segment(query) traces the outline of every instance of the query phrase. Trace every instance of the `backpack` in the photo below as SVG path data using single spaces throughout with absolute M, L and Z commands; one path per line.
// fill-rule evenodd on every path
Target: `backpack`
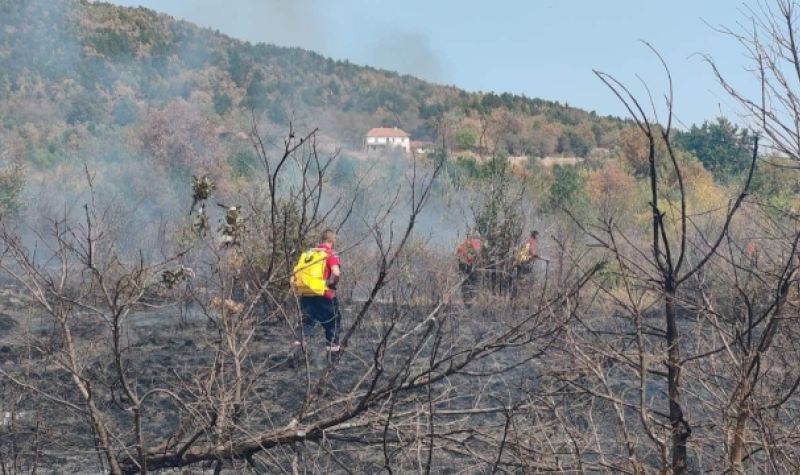
M 327 289 L 327 285 L 325 277 L 325 272 L 326 262 L 329 254 L 325 249 L 313 248 L 302 253 L 294 267 L 291 279 L 291 284 L 295 293 L 300 296 L 323 296 Z

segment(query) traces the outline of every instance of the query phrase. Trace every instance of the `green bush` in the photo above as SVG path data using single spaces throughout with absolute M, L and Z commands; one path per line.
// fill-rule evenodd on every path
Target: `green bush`
M 572 166 L 562 166 L 556 165 L 553 169 L 553 180 L 549 190 L 549 200 L 551 208 L 558 208 L 577 209 L 582 207 L 588 202 L 585 189 L 585 179 L 577 168 Z
M 457 130 L 454 137 L 455 145 L 458 149 L 465 150 L 470 150 L 474 148 L 477 143 L 478 139 L 478 133 L 474 129 L 468 128 L 462 128 Z

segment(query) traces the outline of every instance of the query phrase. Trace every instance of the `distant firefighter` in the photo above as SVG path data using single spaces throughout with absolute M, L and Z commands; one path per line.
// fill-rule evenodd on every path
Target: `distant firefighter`
M 460 243 L 456 251 L 459 269 L 460 272 L 467 274 L 473 272 L 480 259 L 481 247 L 482 244 L 477 235 L 471 233 L 462 243 Z
M 241 206 L 227 206 L 222 204 L 218 204 L 226 210 L 225 212 L 224 221 L 220 229 L 222 235 L 221 240 L 222 247 L 239 246 L 242 234 L 244 230 L 244 220 L 241 214 Z
M 192 184 L 193 200 L 189 214 L 193 212 L 195 207 L 198 203 L 202 203 L 209 198 L 211 193 L 216 189 L 216 185 L 206 174 L 199 178 L 193 174 L 192 179 Z
M 200 236 L 205 236 L 210 229 L 209 218 L 206 212 L 206 208 L 205 203 L 200 203 L 192 221 L 192 227 L 196 233 Z
M 516 270 L 518 275 L 523 274 L 529 274 L 532 272 L 535 261 L 541 259 L 538 249 L 539 243 L 538 244 L 539 233 L 537 230 L 533 230 L 530 235 L 529 239 L 520 248 L 515 257 Z
M 456 254 L 459 272 L 463 275 L 463 281 L 461 287 L 463 303 L 469 308 L 474 302 L 478 284 L 478 275 L 476 271 L 480 260 L 482 243 L 476 234 L 470 233 L 467 238 L 456 248 Z

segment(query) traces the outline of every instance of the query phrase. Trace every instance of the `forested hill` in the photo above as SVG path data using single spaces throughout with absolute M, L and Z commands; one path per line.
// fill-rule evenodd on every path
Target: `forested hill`
M 183 121 L 183 131 L 190 135 L 205 130 L 243 130 L 251 109 L 273 124 L 287 125 L 288 121 L 322 128 L 323 133 L 346 147 L 358 147 L 367 129 L 377 126 L 399 126 L 411 133 L 413 139 L 436 140 L 437 121 L 446 120 L 460 149 L 476 148 L 479 135 L 489 136 L 495 150 L 512 155 L 587 155 L 594 147 L 607 147 L 616 140 L 622 122 L 554 102 L 509 94 L 469 93 L 454 87 L 437 85 L 404 75 L 326 58 L 313 52 L 264 44 L 253 45 L 149 10 L 74 0 L 0 0 L 0 146 L 15 159 L 46 166 L 68 158 L 84 144 L 124 130 L 139 138 L 140 152 L 181 161 L 181 157 L 166 156 L 170 151 L 148 149 L 159 126 L 176 128 Z

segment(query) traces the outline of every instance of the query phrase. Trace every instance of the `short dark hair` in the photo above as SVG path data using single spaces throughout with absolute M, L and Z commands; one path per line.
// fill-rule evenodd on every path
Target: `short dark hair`
M 321 235 L 320 241 L 323 242 L 330 243 L 335 239 L 336 235 L 335 231 L 331 229 L 328 228 L 323 231 Z
M 538 237 L 539 233 L 537 230 L 532 230 L 530 235 L 533 239 L 534 238 Z

